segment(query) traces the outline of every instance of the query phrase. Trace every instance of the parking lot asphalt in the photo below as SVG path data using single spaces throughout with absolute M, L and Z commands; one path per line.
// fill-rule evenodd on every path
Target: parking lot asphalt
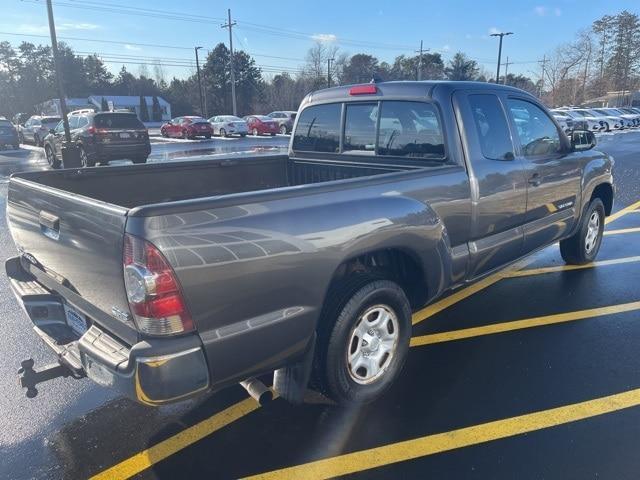
M 53 355 L 41 344 L 9 291 L 5 276 L 0 276 L 0 311 L 4 312 L 0 349 L 0 384 L 4 389 L 0 401 L 0 478 L 249 478 L 347 478 L 564 479 L 573 478 L 636 479 L 640 470 L 637 442 L 640 432 L 640 249 L 640 131 L 599 136 L 598 148 L 614 156 L 617 192 L 614 213 L 607 221 L 605 239 L 596 263 L 580 268 L 564 266 L 556 245 L 544 250 L 509 269 L 461 289 L 414 314 L 412 348 L 401 379 L 381 400 L 361 408 L 339 409 L 312 395 L 308 404 L 294 407 L 279 399 L 261 408 L 238 387 L 169 407 L 146 408 L 84 380 L 58 379 L 41 386 L 38 397 L 27 400 L 15 382 L 20 360 L 31 356 L 39 366 L 54 361 Z M 6 172 L 45 167 L 36 150 L 17 158 L 0 153 L 0 209 L 4 211 L 6 200 Z M 0 250 L 3 259 L 15 254 L 3 217 L 0 229 Z M 179 142 L 167 142 L 167 153 L 186 150 Z M 200 148 L 190 143 L 186 151 Z

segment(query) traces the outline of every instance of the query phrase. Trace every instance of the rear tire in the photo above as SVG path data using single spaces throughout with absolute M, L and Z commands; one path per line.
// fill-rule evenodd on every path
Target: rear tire
M 581 225 L 578 231 L 571 237 L 564 240 L 560 241 L 560 250 L 562 258 L 567 264 L 580 265 L 592 262 L 596 257 L 602 242 L 604 228 L 605 212 L 604 206 L 602 202 L 599 198 L 594 198 L 587 208 L 581 220 Z
M 382 395 L 399 376 L 407 356 L 411 334 L 411 308 L 404 291 L 396 283 L 368 274 L 357 274 L 335 284 L 329 291 L 319 324 L 314 376 L 315 382 L 323 393 L 339 404 L 361 404 L 373 401 Z
M 205 139 L 211 139 L 212 135 L 210 134 L 206 134 L 205 137 Z
M 79 148 L 79 152 L 81 165 L 82 168 L 92 167 L 96 164 L 95 160 L 90 159 L 85 150 L 84 147 L 81 146 L 77 148 Z
M 221 128 L 219 132 L 221 133 L 219 133 L 221 137 L 226 137 L 228 136 L 226 130 L 223 128 Z
M 133 158 L 131 159 L 134 164 L 143 164 L 147 162 L 148 157 L 144 156 L 145 157 L 139 157 Z
M 280 128 L 280 134 L 285 135 L 287 134 L 287 127 L 285 125 L 281 125 Z
M 259 134 L 257 129 L 255 127 L 252 131 L 252 135 L 254 136 L 258 136 Z

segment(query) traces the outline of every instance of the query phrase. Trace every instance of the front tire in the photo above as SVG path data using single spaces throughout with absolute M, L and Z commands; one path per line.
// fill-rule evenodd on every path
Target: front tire
M 259 133 L 257 129 L 255 127 L 252 131 L 252 135 L 256 137 L 260 134 Z
M 582 218 L 580 229 L 571 237 L 560 242 L 560 250 L 562 258 L 567 264 L 580 265 L 586 264 L 592 262 L 596 257 L 602 242 L 604 228 L 605 212 L 604 206 L 602 202 L 598 197 L 591 201 Z
M 220 136 L 223 137 L 227 137 L 227 133 L 225 129 L 223 128 L 221 128 L 220 131 Z
M 281 125 L 279 130 L 280 132 L 280 134 L 285 135 L 287 134 L 287 127 L 285 125 Z
M 363 404 L 373 401 L 382 395 L 399 376 L 407 356 L 411 334 L 411 308 L 404 291 L 396 283 L 366 274 L 355 275 L 336 285 L 330 290 L 320 323 L 316 354 L 315 373 L 316 382 L 323 393 L 339 404 Z
M 83 168 L 91 167 L 95 166 L 95 160 L 91 160 L 88 155 L 84 147 L 80 146 L 79 151 L 81 166 Z
M 139 157 L 133 158 L 131 159 L 134 164 L 143 164 L 147 162 L 147 158 L 149 157 L 144 156 L 143 157 Z

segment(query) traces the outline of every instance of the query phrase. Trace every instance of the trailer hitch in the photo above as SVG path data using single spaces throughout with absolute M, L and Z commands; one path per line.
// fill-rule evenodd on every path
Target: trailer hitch
M 46 366 L 39 370 L 34 370 L 34 360 L 30 358 L 21 362 L 21 367 L 18 371 L 19 379 L 19 383 L 22 388 L 26 388 L 26 394 L 27 398 L 33 398 L 37 396 L 38 392 L 36 385 L 40 383 L 58 378 L 63 378 L 72 377 L 76 379 L 82 378 L 86 375 L 75 372 L 68 367 L 60 363 L 51 364 Z

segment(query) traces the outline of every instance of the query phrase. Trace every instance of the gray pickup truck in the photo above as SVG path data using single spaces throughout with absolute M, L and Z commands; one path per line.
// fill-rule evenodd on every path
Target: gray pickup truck
M 341 404 L 375 400 L 398 377 L 408 352 L 412 312 L 456 287 L 460 287 L 559 240 L 563 260 L 574 265 L 593 261 L 601 245 L 605 216 L 611 213 L 614 195 L 611 158 L 595 150 L 593 133 L 576 131 L 568 138 L 546 109 L 533 96 L 515 88 L 471 82 L 390 82 L 338 87 L 311 93 L 302 101 L 287 155 L 23 173 L 11 176 L 6 217 L 19 254 L 5 263 L 11 285 L 39 335 L 57 353 L 58 369 L 118 390 L 148 405 L 165 404 L 241 382 L 257 388 L 254 379 L 274 372 L 274 390 L 296 403 L 309 385 Z M 50 374 L 23 364 L 23 386 L 30 388 Z

